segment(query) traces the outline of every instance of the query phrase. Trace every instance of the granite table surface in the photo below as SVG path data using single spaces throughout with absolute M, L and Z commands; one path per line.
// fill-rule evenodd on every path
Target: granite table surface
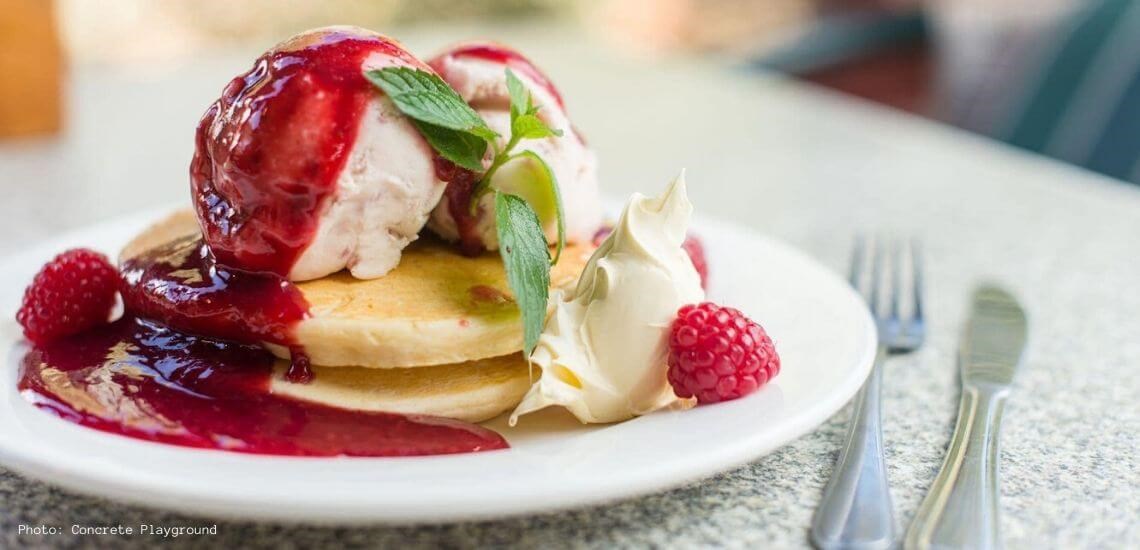
M 905 527 L 939 468 L 953 425 L 958 395 L 954 355 L 970 289 L 981 280 L 1000 281 L 1022 299 L 1031 317 L 1031 341 L 1006 411 L 1001 452 L 1003 529 L 1008 548 L 1140 548 L 1140 405 L 1140 189 L 947 128 L 791 82 L 707 64 L 634 62 L 593 50 L 569 51 L 548 34 L 508 28 L 503 36 L 527 49 L 560 82 L 576 120 L 599 152 L 606 191 L 619 198 L 636 189 L 658 189 L 680 167 L 687 167 L 692 198 L 700 214 L 735 221 L 790 242 L 838 270 L 843 270 L 852 236 L 857 230 L 920 236 L 926 247 L 930 333 L 927 344 L 914 355 L 893 359 L 885 366 L 884 430 L 895 508 Z M 0 468 L 0 547 L 146 547 L 160 543 L 186 548 L 433 547 L 807 547 L 807 529 L 842 439 L 847 413 L 844 409 L 813 432 L 745 466 L 668 492 L 598 507 L 530 517 L 450 525 L 347 528 L 266 524 L 188 517 L 73 494 Z M 72 126 L 60 141 L 0 145 L 0 177 L 7 199 L 0 202 L 0 254 L 59 232 L 186 197 L 185 171 L 195 119 L 230 76 L 245 68 L 252 51 L 175 68 L 116 72 L 78 69 L 71 82 Z M 19 534 L 19 525 L 217 525 L 217 535 L 171 538 Z M 428 51 L 450 41 L 437 29 L 408 31 L 405 42 Z M 731 269 L 731 262 L 713 257 L 711 269 Z

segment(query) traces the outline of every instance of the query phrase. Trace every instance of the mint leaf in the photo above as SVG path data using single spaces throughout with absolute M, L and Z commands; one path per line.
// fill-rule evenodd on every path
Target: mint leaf
M 546 162 L 536 152 L 525 150 L 512 156 L 511 159 L 528 159 L 534 162 L 541 170 L 544 181 L 531 182 L 547 186 L 554 203 L 556 218 L 558 240 L 555 255 L 551 261 L 551 265 L 557 264 L 565 244 L 565 234 L 564 209 L 560 192 L 560 188 L 555 175 Z
M 530 96 L 523 83 L 517 77 L 510 68 L 506 68 L 506 82 L 510 98 L 510 113 L 512 124 L 516 117 L 529 111 L 530 107 Z
M 464 100 L 461 96 L 437 75 L 423 70 L 406 67 L 389 67 L 384 69 L 367 71 L 364 76 L 376 86 L 382 89 L 402 113 L 416 120 L 439 127 L 462 131 L 489 140 L 498 136 Z
M 535 114 L 530 114 L 524 113 L 512 119 L 512 138 L 525 139 L 537 139 L 563 135 L 561 130 L 551 128 Z
M 537 343 L 545 322 L 550 280 L 550 258 L 545 236 L 540 226 L 538 218 L 527 202 L 518 196 L 495 191 L 496 222 L 500 253 L 506 269 L 509 284 L 521 313 L 524 332 L 524 353 L 529 356 Z
M 411 120 L 432 148 L 444 158 L 462 167 L 475 172 L 483 171 L 483 166 L 482 162 L 489 143 L 481 137 L 448 128 L 433 125 L 413 119 Z
M 539 109 L 533 106 L 533 98 L 523 83 L 508 67 L 506 73 L 506 80 L 510 101 L 511 141 L 515 143 L 523 139 L 537 139 L 554 136 L 562 136 L 562 131 L 549 128 L 536 114 Z
M 459 94 L 438 76 L 429 72 L 408 67 L 389 67 L 384 69 L 365 71 L 365 77 L 384 92 L 398 109 L 410 119 L 435 151 L 445 158 L 466 169 L 478 172 L 483 170 L 482 162 L 490 141 L 497 136 Z

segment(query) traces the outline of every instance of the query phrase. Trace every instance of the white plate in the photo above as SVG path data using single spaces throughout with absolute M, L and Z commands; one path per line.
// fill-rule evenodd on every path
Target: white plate
M 304 458 L 270 457 L 184 448 L 135 440 L 70 424 L 29 405 L 16 391 L 19 328 L 13 320 L 24 287 L 45 260 L 69 246 L 89 246 L 111 254 L 161 212 L 152 212 L 76 232 L 0 262 L 0 347 L 8 357 L 0 375 L 0 461 L 14 470 L 73 490 L 139 504 L 210 516 L 332 523 L 451 521 L 539 512 L 605 502 L 674 487 L 755 459 L 808 432 L 838 410 L 856 391 L 870 370 L 876 343 L 874 325 L 858 297 L 840 278 L 793 248 L 738 227 L 713 222 L 697 223 L 712 266 L 711 300 L 738 307 L 763 324 L 776 342 L 784 366 L 778 377 L 759 392 L 736 401 L 682 411 L 657 413 L 611 426 L 582 426 L 560 411 L 525 418 L 518 429 L 508 428 L 501 418 L 488 424 L 509 439 L 511 450 L 425 458 Z

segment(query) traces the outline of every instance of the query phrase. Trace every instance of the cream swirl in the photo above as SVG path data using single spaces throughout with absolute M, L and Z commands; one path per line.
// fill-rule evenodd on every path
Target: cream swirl
M 516 424 L 518 416 L 554 405 L 564 406 L 582 422 L 597 423 L 620 421 L 683 401 L 675 395 L 666 377 L 669 327 L 681 305 L 699 302 L 705 298 L 698 274 L 682 247 L 692 210 L 682 174 L 656 199 L 634 193 L 613 231 L 590 258 L 574 290 L 559 299 L 531 358 L 543 371 L 512 415 L 509 423 Z

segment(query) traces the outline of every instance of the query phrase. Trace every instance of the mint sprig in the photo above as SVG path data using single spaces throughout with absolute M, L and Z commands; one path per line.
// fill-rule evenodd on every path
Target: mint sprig
M 410 118 L 429 144 L 442 156 L 460 166 L 483 174 L 473 189 L 470 208 L 475 211 L 481 196 L 494 191 L 496 224 L 500 253 L 522 317 L 524 332 L 524 349 L 527 356 L 532 352 L 542 331 L 549 297 L 550 267 L 557 262 L 565 245 L 564 212 L 558 182 L 546 161 L 532 151 L 510 152 L 523 140 L 561 136 L 563 131 L 550 128 L 537 114 L 539 110 L 525 86 L 510 69 L 506 69 L 506 80 L 510 101 L 511 135 L 501 149 L 496 146 L 497 133 L 445 82 L 434 73 L 406 67 L 391 67 L 365 72 L 366 78 L 384 92 L 401 112 Z M 500 169 L 511 162 L 531 162 L 539 169 L 518 172 L 535 176 L 529 181 L 511 183 L 512 190 L 532 197 L 546 191 L 554 203 L 558 239 L 556 252 L 552 260 L 542 226 L 534 207 L 518 194 L 496 188 L 494 178 Z M 494 152 L 490 165 L 483 171 L 483 160 L 489 146 Z
M 514 154 L 510 153 L 523 139 L 539 139 L 547 137 L 561 137 L 563 131 L 551 128 L 537 116 L 539 107 L 533 105 L 533 98 L 524 85 L 508 67 L 506 73 L 506 81 L 510 99 L 510 111 L 511 135 L 506 145 L 494 157 L 488 169 L 473 190 L 472 208 L 476 207 L 478 199 L 491 188 L 494 176 L 500 168 L 512 161 L 525 158 L 539 164 L 546 176 L 544 181 L 537 181 L 532 183 L 547 186 L 555 201 L 558 238 L 556 252 L 552 261 L 552 265 L 557 262 L 565 245 L 565 236 L 564 213 L 558 182 L 548 164 L 538 155 L 531 151 L 523 151 Z

